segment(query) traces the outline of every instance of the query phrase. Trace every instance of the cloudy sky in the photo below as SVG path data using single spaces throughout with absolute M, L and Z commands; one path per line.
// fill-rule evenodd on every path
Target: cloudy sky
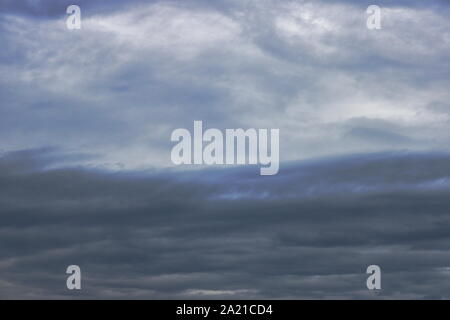
M 450 298 L 450 2 L 446 0 L 335 0 L 185 0 L 181 1 L 50 0 L 0 0 L 0 298 L 376 298 Z M 201 120 L 207 128 L 280 128 L 280 172 L 274 176 L 261 176 L 255 166 L 208 167 L 186 166 L 175 168 L 170 159 L 172 130 L 179 128 L 192 130 L 194 120 Z M 66 266 L 73 264 L 82 267 L 82 291 L 66 290 Z M 366 289 L 366 268 L 373 263 L 382 269 L 382 290 L 375 292 Z M 72 3 L 81 7 L 82 29 L 68 31 L 66 7 Z M 366 26 L 368 5 L 381 6 L 381 30 L 369 30 Z

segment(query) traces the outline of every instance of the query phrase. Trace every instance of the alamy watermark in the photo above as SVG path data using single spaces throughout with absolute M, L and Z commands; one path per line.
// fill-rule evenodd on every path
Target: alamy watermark
M 81 29 L 81 10 L 79 6 L 77 5 L 71 5 L 67 7 L 66 12 L 66 13 L 70 15 L 68 16 L 66 21 L 66 25 L 69 30 L 80 29 Z
M 270 129 L 270 142 L 269 140 L 269 129 L 226 129 L 224 134 L 218 129 L 210 128 L 203 132 L 203 121 L 194 121 L 194 125 L 193 136 L 189 130 L 182 128 L 177 129 L 172 132 L 171 141 L 178 142 L 172 149 L 171 154 L 171 159 L 174 164 L 178 165 L 185 164 L 228 165 L 261 164 L 260 175 L 274 175 L 278 173 L 279 169 L 279 129 Z M 204 141 L 208 144 L 203 146 Z
M 67 278 L 66 283 L 67 289 L 72 290 L 81 290 L 81 270 L 79 266 L 77 265 L 71 265 L 67 267 L 66 272 L 66 273 L 71 275 Z
M 367 278 L 366 285 L 369 290 L 380 290 L 381 288 L 381 268 L 377 265 L 371 265 L 367 267 L 366 273 L 371 275 Z
M 377 5 L 371 5 L 367 8 L 366 13 L 369 15 L 366 22 L 366 25 L 369 30 L 380 29 L 381 29 L 381 8 Z

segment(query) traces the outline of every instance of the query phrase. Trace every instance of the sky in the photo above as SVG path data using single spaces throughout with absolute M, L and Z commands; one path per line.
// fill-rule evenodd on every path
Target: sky
M 62 1 L 0 0 L 0 299 L 71 299 L 75 298 L 150 299 L 244 298 L 269 299 L 448 299 L 450 290 L 450 103 L 450 1 L 362 0 L 256 0 L 110 1 L 94 0 Z M 171 133 L 178 128 L 192 129 L 195 120 L 201 120 L 206 128 L 276 128 L 280 130 L 280 171 L 274 176 L 261 176 L 256 166 L 175 166 L 171 160 Z M 379 265 L 382 271 L 382 290 L 371 291 L 366 288 L 366 266 Z M 73 263 L 82 269 L 82 290 L 67 290 L 65 269 Z M 82 29 L 68 31 L 66 8 L 72 4 L 81 6 Z M 381 6 L 381 30 L 369 30 L 366 26 L 368 5 Z

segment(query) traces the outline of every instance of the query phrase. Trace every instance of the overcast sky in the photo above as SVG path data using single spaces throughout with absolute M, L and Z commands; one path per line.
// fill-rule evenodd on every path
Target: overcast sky
M 450 19 L 449 0 L 372 0 L 302 1 L 258 0 L 108 1 L 94 0 L 62 1 L 0 1 L 0 298 L 450 298 Z M 186 168 L 174 170 L 170 158 L 172 130 L 179 128 L 192 130 L 194 120 L 202 120 L 205 128 L 280 128 L 280 170 L 277 176 L 263 177 L 255 166 Z M 65 268 L 72 263 L 81 266 L 83 288 L 79 293 L 65 289 Z M 367 291 L 365 269 L 372 263 L 382 267 L 382 291 Z M 66 29 L 66 7 L 72 3 L 81 6 L 82 30 Z M 380 31 L 366 28 L 366 8 L 374 3 L 382 8 Z

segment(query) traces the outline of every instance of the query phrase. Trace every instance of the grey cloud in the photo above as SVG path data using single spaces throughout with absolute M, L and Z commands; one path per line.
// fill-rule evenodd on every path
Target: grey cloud
M 220 128 L 253 127 L 279 128 L 282 136 L 281 160 L 293 160 L 321 156 L 402 149 L 448 149 L 449 137 L 445 110 L 448 103 L 448 58 L 448 24 L 443 10 L 437 11 L 436 6 L 406 5 L 402 2 L 386 6 L 385 28 L 378 34 L 365 29 L 365 14 L 359 2 L 258 1 L 238 2 L 175 1 L 171 2 L 133 2 L 126 6 L 113 2 L 109 11 L 98 10 L 87 15 L 80 33 L 65 30 L 63 19 L 31 21 L 29 16 L 6 14 L 0 26 L 0 37 L 6 48 L 0 55 L 1 134 L 5 141 L 2 148 L 10 150 L 51 145 L 73 149 L 81 153 L 97 152 L 102 156 L 82 164 L 93 165 L 119 163 L 127 168 L 168 165 L 170 131 L 181 127 L 190 128 L 194 120 L 204 120 L 205 126 Z M 367 126 L 368 122 L 355 123 L 355 119 L 367 119 L 372 122 L 383 121 L 398 125 L 387 130 Z M 53 2 L 43 2 L 35 7 L 45 11 L 53 6 Z M 102 7 L 102 2 L 90 2 L 87 7 Z
M 3 1 L 0 5 L 0 113 L 1 156 L 0 163 L 0 298 L 348 298 L 448 298 L 449 173 L 448 88 L 449 23 L 447 1 L 379 1 L 384 10 L 382 31 L 371 32 L 365 28 L 366 1 L 129 1 L 81 1 L 84 27 L 78 33 L 64 29 L 65 1 Z M 282 166 L 277 176 L 261 177 L 257 167 L 180 171 L 160 168 L 169 162 L 171 130 L 181 127 L 192 129 L 193 120 L 203 120 L 207 128 L 280 128 Z M 79 263 L 83 272 L 83 292 L 76 293 L 65 291 L 65 266 Z M 365 267 L 378 263 L 383 269 L 383 290 L 377 295 L 365 289 Z
M 21 1 L 5 0 L 0 3 L 0 12 L 2 13 L 22 15 L 34 19 L 49 19 L 60 18 L 66 15 L 66 8 L 71 5 L 75 4 L 83 8 L 83 12 L 88 12 L 89 14 L 93 14 L 101 12 L 109 12 L 121 9 L 126 9 L 131 4 L 147 3 L 150 1 L 137 0 L 133 0 L 125 2 L 113 0 L 94 0 L 96 1 L 82 0 L 73 1 L 65 0 L 35 0 L 31 1 L 27 0 Z
M 309 145 L 319 145 L 300 136 L 291 121 L 301 128 L 319 130 L 312 135 L 324 137 L 323 129 L 334 112 L 348 108 L 350 96 L 360 105 L 375 101 L 392 112 L 401 106 L 424 100 L 422 106 L 411 107 L 415 111 L 421 107 L 425 113 L 434 113 L 435 109 L 426 107 L 432 103 L 447 106 L 444 91 L 446 80 L 444 74 L 447 25 L 427 24 L 432 20 L 439 21 L 439 12 L 412 11 L 404 17 L 388 20 L 389 26 L 378 36 L 367 32 L 358 11 L 348 1 L 333 5 L 334 15 L 323 3 L 291 2 L 230 3 L 211 6 L 195 1 L 183 6 L 178 2 L 157 3 L 158 12 L 148 4 L 139 11 L 131 5 L 118 12 L 120 18 L 130 13 L 128 20 L 118 19 L 116 29 L 104 30 L 94 21 L 113 23 L 110 12 L 100 14 L 79 33 L 68 33 L 62 24 L 8 20 L 3 21 L 0 36 L 7 45 L 2 57 L 3 72 L 9 76 L 2 80 L 2 135 L 8 138 L 7 149 L 50 144 L 92 151 L 101 149 L 113 163 L 124 160 L 116 155 L 125 144 L 156 155 L 167 148 L 167 138 L 173 128 L 190 126 L 193 120 L 202 119 L 215 127 L 260 126 L 277 126 L 294 145 L 303 145 L 306 154 L 291 154 L 289 147 L 284 150 L 288 159 L 334 153 L 334 142 L 312 151 Z M 293 23 L 294 27 L 311 28 L 310 24 L 297 15 L 304 10 L 314 12 L 320 18 L 341 27 L 324 31 L 316 26 L 308 37 L 296 32 L 291 35 L 277 24 L 278 20 Z M 421 50 L 412 53 L 401 37 L 409 38 L 412 31 L 421 35 L 413 38 L 414 46 L 430 48 L 429 52 Z M 353 106 L 348 117 L 363 116 L 377 118 L 377 114 L 365 114 Z M 415 100 L 416 93 L 423 91 L 423 83 L 432 83 L 425 90 L 429 96 Z M 420 18 L 421 27 L 408 28 L 409 18 Z M 136 34 L 132 38 L 121 34 L 122 28 Z M 171 23 L 183 18 L 186 22 L 179 27 Z M 417 144 L 425 145 L 431 140 L 424 136 Z M 336 123 L 335 136 L 344 124 Z M 341 139 L 340 148 L 352 145 Z M 440 146 L 449 141 L 443 133 Z M 339 19 L 338 13 L 347 14 L 348 19 Z M 386 41 L 395 41 L 393 46 L 385 46 Z M 207 34 L 203 28 L 216 28 Z M 385 144 L 380 144 L 377 150 L 383 150 Z M 147 145 L 142 143 L 144 139 L 152 142 Z M 29 136 L 27 128 L 36 134 Z M 137 45 L 133 38 L 142 39 Z M 404 135 L 411 135 L 415 127 Z M 367 151 L 355 146 L 356 151 Z M 220 19 L 226 22 L 212 24 Z M 191 36 L 200 33 L 198 39 Z
M 5 155 L 0 159 L 1 191 L 0 265 L 2 283 L 7 283 L 0 292 L 2 298 L 52 297 L 65 298 L 83 297 L 88 298 L 199 298 L 206 297 L 243 298 L 405 298 L 446 297 L 450 283 L 446 280 L 450 258 L 448 244 L 450 222 L 448 218 L 450 157 L 445 154 L 375 154 L 290 164 L 277 175 L 268 179 L 257 177 L 257 170 L 242 168 L 179 173 L 165 172 L 110 172 L 77 168 L 45 169 L 49 151 L 32 150 Z M 84 287 L 81 293 L 73 294 L 64 290 L 64 268 L 70 264 L 79 264 L 83 269 Z M 383 291 L 376 297 L 365 290 L 365 268 L 370 264 L 379 264 L 383 271 Z M 11 170 L 11 159 L 27 165 Z

